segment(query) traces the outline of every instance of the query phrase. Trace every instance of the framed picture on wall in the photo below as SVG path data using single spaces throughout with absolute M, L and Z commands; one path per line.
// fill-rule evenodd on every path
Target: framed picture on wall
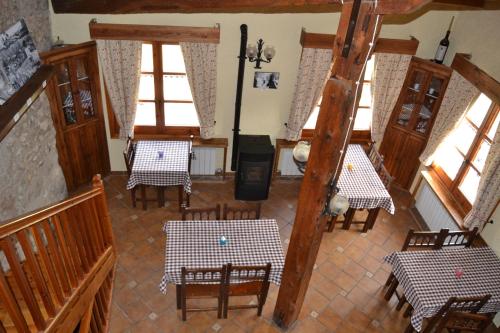
M 277 89 L 279 80 L 279 77 L 280 73 L 278 72 L 255 72 L 253 88 L 266 89 Z
M 26 25 L 22 19 L 0 34 L 0 105 L 2 105 L 29 80 L 41 65 L 40 58 Z

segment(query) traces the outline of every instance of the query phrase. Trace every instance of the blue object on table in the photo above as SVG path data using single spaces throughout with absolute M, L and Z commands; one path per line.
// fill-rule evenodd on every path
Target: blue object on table
M 159 159 L 162 159 L 164 155 L 164 152 L 162 151 L 158 151 L 158 155 Z
M 226 245 L 228 241 L 226 237 L 225 236 L 221 236 L 219 240 L 219 244 L 222 246 Z

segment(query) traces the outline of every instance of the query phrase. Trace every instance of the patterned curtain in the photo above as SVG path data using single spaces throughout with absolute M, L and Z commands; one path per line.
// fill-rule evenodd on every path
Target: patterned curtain
M 137 103 L 140 74 L 141 55 L 142 41 L 114 40 L 97 40 L 97 46 L 99 58 L 109 96 L 116 119 L 120 127 L 119 137 L 124 140 L 129 136 L 133 136 L 133 132 Z
M 322 94 L 326 81 L 329 77 L 332 63 L 332 49 L 325 49 L 303 48 L 293 99 L 286 130 L 286 140 L 295 141 L 300 139 L 301 131 L 304 126 Z
M 495 208 L 497 203 L 500 198 L 500 194 L 498 190 L 500 189 L 500 125 L 497 129 L 495 136 L 483 169 L 481 173 L 481 177 L 476 198 L 474 202 L 471 210 L 464 219 L 464 225 L 470 229 L 477 227 L 481 230 L 488 221 L 488 218 Z
M 217 44 L 211 43 L 197 43 L 181 42 L 180 44 L 184 59 L 186 71 L 190 86 L 199 121 L 200 125 L 200 134 L 203 139 L 209 139 L 214 137 L 215 133 L 216 86 L 217 68 Z
M 473 99 L 479 94 L 479 90 L 475 87 L 461 75 L 457 72 L 453 71 L 438 114 L 436 117 L 435 122 L 429 137 L 427 145 L 420 157 L 420 161 L 427 166 L 431 164 L 433 160 L 433 155 L 439 146 L 458 124 Z
M 387 124 L 394 108 L 405 80 L 407 72 L 412 56 L 410 55 L 382 53 L 375 54 L 375 65 L 372 83 L 373 107 L 371 131 L 372 140 L 380 144 L 383 138 Z

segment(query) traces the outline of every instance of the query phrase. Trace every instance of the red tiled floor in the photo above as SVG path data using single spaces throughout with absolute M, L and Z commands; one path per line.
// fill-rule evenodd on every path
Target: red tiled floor
M 255 310 L 230 311 L 227 319 L 216 319 L 216 313 L 188 313 L 188 320 L 183 323 L 176 308 L 174 286 L 169 286 L 167 295 L 161 294 L 157 288 L 163 274 L 165 238 L 162 229 L 164 221 L 180 218 L 177 203 L 177 189 L 167 190 L 168 207 L 158 208 L 155 203 L 150 203 L 147 211 L 131 207 L 130 196 L 125 189 L 126 176 L 110 176 L 104 181 L 118 250 L 118 264 L 114 289 L 111 323 L 111 332 L 235 332 L 277 332 L 282 331 L 271 321 L 279 287 L 272 284 L 262 317 L 257 317 Z M 399 249 L 409 228 L 416 228 L 408 211 L 400 208 L 409 206 L 409 195 L 401 192 L 393 192 L 397 209 L 395 217 L 382 210 L 373 230 L 366 234 L 361 234 L 359 226 L 353 226 L 350 231 L 336 227 L 332 233 L 325 233 L 299 320 L 290 328 L 290 332 L 401 332 L 409 321 L 394 309 L 395 301 L 387 302 L 383 299 L 383 286 L 391 266 L 381 264 L 383 256 Z M 273 182 L 268 200 L 262 203 L 262 218 L 277 218 L 285 252 L 293 225 L 300 180 L 278 180 Z M 193 207 L 210 206 L 217 202 L 233 202 L 233 181 L 198 181 L 194 180 L 191 201 Z M 156 195 L 151 188 L 149 196 Z

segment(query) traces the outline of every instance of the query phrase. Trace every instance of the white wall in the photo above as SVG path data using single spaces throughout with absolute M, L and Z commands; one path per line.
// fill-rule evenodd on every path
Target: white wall
M 252 65 L 247 62 L 243 94 L 241 122 L 241 134 L 269 134 L 273 140 L 284 135 L 284 124 L 287 120 L 294 87 L 301 50 L 299 40 L 302 26 L 309 32 L 328 33 L 336 33 L 339 17 L 339 13 L 311 14 L 145 14 L 111 15 L 57 14 L 52 11 L 51 16 L 53 37 L 58 36 L 67 43 L 79 43 L 89 40 L 88 23 L 93 18 L 102 23 L 126 23 L 195 26 L 213 26 L 217 23 L 221 23 L 221 36 L 218 51 L 218 74 L 217 85 L 216 136 L 232 138 L 237 71 L 237 57 L 239 49 L 240 33 L 239 27 L 243 22 L 248 25 L 250 43 L 262 38 L 268 43 L 276 47 L 277 53 L 271 64 L 263 64 L 263 70 L 280 72 L 279 89 L 264 91 L 252 88 L 252 83 L 254 70 Z M 408 24 L 383 26 L 382 37 L 407 38 L 412 34 L 422 42 L 417 55 L 427 58 L 431 58 L 451 16 L 458 13 L 438 11 L 429 13 Z M 123 142 L 108 137 L 112 170 L 124 170 L 121 152 L 124 146 Z

